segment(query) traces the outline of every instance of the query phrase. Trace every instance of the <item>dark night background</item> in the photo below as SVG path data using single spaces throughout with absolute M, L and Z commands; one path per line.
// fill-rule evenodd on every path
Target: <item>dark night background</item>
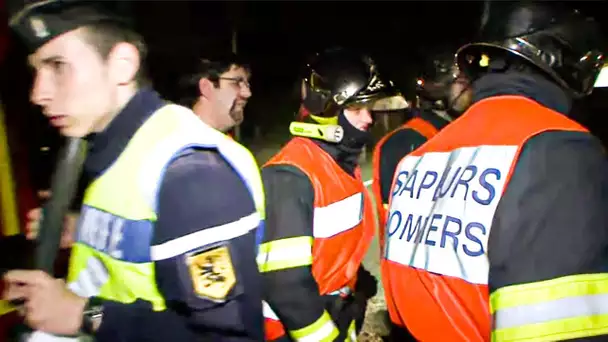
M 389 77 L 402 89 L 409 100 L 413 98 L 415 79 L 422 64 L 436 52 L 455 49 L 474 38 L 478 26 L 483 5 L 482 1 L 281 1 L 214 2 L 210 1 L 104 1 L 105 5 L 133 17 L 136 27 L 145 37 L 149 48 L 148 68 L 157 90 L 169 100 L 177 96 L 174 86 L 178 75 L 188 69 L 191 60 L 231 51 L 233 32 L 237 31 L 237 53 L 250 61 L 252 69 L 252 96 L 246 109 L 242 137 L 245 144 L 262 144 L 264 139 L 272 139 L 276 136 L 287 139 L 288 124 L 298 106 L 297 82 L 301 65 L 310 54 L 323 48 L 337 45 L 356 48 L 370 53 Z M 28 90 L 31 78 L 25 66 L 25 56 L 19 46 L 13 46 L 0 69 L 2 73 L 0 90 L 9 121 L 20 120 L 26 128 L 20 135 L 26 135 L 28 143 L 19 153 L 20 157 L 27 155 L 34 168 L 33 178 L 39 180 L 41 186 L 45 185 L 59 139 L 54 131 L 36 109 L 28 104 Z M 576 1 L 576 7 L 593 14 L 602 24 L 608 23 L 606 1 Z M 601 91 L 593 97 L 601 99 L 592 104 L 588 100 L 585 106 L 596 108 L 606 94 Z M 600 133 L 604 126 L 603 120 L 597 118 L 592 123 Z M 40 146 L 52 146 L 49 152 L 40 151 Z

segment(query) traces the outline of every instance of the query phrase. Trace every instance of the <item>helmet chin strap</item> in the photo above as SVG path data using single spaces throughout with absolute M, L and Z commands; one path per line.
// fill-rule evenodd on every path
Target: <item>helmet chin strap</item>
M 450 122 L 453 120 L 452 116 L 448 111 L 444 110 L 433 110 L 433 114 L 434 113 L 438 116 L 447 121 Z

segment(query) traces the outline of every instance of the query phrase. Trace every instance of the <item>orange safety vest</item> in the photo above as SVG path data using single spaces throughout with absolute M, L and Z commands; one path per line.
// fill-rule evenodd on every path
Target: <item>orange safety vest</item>
M 508 185 L 522 148 L 530 138 L 547 131 L 575 131 L 588 132 L 585 128 L 561 114 L 542 106 L 536 102 L 521 96 L 497 96 L 477 102 L 462 116 L 440 132 L 432 139 L 401 161 L 393 181 L 394 192 L 390 199 L 387 232 L 386 250 L 381 263 L 382 278 L 391 320 L 394 324 L 407 328 L 418 341 L 489 341 L 491 334 L 491 320 L 488 289 L 489 265 L 487 247 L 492 221 L 499 201 Z
M 412 129 L 422 135 L 428 140 L 432 137 L 437 134 L 439 130 L 429 122 L 421 118 L 416 117 L 411 119 L 401 126 L 387 134 L 378 141 L 374 149 L 372 160 L 372 170 L 373 174 L 372 179 L 372 193 L 374 197 L 379 224 L 379 235 L 378 233 L 380 249 L 382 252 L 384 244 L 384 228 L 386 223 L 387 207 L 387 203 L 383 203 L 381 190 L 380 167 L 380 163 L 382 159 L 381 150 L 386 141 L 396 133 L 406 129 Z
M 293 165 L 309 177 L 314 190 L 314 212 L 312 273 L 318 285 L 320 295 L 329 295 L 341 290 L 354 290 L 358 270 L 375 234 L 375 222 L 372 204 L 361 177 L 359 167 L 355 171 L 355 178 L 345 172 L 328 153 L 308 138 L 295 137 L 279 152 L 264 165 Z M 265 312 L 266 330 L 266 339 L 270 341 L 285 335 L 285 330 L 274 314 Z

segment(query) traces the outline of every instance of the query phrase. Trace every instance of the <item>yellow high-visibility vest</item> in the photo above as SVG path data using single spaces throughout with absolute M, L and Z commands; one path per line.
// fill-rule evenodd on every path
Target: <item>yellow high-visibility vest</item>
M 239 225 L 250 230 L 262 227 L 265 213 L 263 187 L 259 169 L 254 158 L 246 148 L 201 122 L 193 113 L 186 108 L 171 104 L 158 109 L 136 132 L 123 152 L 103 174 L 91 182 L 85 193 L 75 244 L 72 249 L 67 282 L 69 288 L 77 294 L 84 297 L 96 296 L 123 303 L 129 303 L 142 299 L 152 303 L 155 310 L 160 311 L 166 308 L 164 299 L 157 289 L 154 262 L 180 254 L 181 243 L 167 243 L 151 247 L 151 238 L 157 217 L 156 208 L 157 194 L 166 166 L 183 151 L 193 147 L 215 149 L 233 167 L 247 186 L 258 210 L 249 218 L 234 222 L 234 232 L 241 231 Z
M 8 141 L 7 132 L 2 104 L 0 102 L 0 216 L 2 231 L 0 235 L 5 237 L 19 234 L 20 231 L 15 194 L 15 186 L 13 178 Z

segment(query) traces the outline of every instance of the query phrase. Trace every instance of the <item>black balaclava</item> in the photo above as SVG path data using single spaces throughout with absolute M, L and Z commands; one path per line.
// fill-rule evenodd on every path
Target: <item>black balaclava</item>
M 338 124 L 342 127 L 344 131 L 344 135 L 343 139 L 340 144 L 348 149 L 357 150 L 361 150 L 365 145 L 371 141 L 371 135 L 370 130 L 362 131 L 358 129 L 349 122 L 344 113 L 343 109 L 338 116 Z

